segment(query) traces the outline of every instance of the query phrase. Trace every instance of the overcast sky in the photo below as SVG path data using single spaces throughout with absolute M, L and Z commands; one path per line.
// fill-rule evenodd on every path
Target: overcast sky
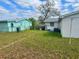
M 37 8 L 42 2 L 38 0 L 0 0 L 0 18 L 6 18 L 4 19 L 8 18 L 12 18 L 25 17 L 29 18 L 30 17 L 36 17 L 40 14 L 37 10 Z M 79 0 L 55 0 L 56 4 L 56 7 L 60 9 L 61 11 L 61 13 L 66 13 L 74 11 L 79 9 Z

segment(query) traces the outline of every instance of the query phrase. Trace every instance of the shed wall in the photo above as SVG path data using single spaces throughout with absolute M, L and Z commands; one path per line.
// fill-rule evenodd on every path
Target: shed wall
M 78 35 L 79 31 L 79 14 L 75 15 L 62 19 L 61 24 L 61 31 L 62 37 L 68 37 L 79 38 L 79 33 Z

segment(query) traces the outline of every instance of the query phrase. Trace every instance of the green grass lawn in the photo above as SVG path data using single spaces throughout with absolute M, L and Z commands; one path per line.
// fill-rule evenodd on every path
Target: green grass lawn
M 23 40 L 11 46 L 4 49 L 0 50 L 0 59 L 2 58 L 5 59 L 79 59 L 79 39 L 72 39 L 72 44 L 70 45 L 68 44 L 69 40 L 68 38 L 61 38 L 61 35 L 58 33 L 49 32 L 45 31 L 32 30 L 29 30 L 25 31 L 17 33 L 0 33 L 0 48 L 5 45 L 12 43 L 10 42 L 14 42 L 14 41 L 23 39 Z

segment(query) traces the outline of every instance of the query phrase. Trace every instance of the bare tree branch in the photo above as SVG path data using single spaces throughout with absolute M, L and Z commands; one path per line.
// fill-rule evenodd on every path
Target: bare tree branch
M 40 5 L 38 9 L 41 13 L 42 14 L 40 20 L 42 17 L 42 21 L 43 21 L 52 15 L 52 13 L 54 13 L 59 16 L 60 15 L 60 11 L 58 11 L 55 7 L 54 8 L 55 4 L 54 0 L 46 0 L 46 2 L 47 3 Z

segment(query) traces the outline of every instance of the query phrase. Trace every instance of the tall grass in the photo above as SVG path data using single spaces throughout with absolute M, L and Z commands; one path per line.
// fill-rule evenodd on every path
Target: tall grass
M 21 32 L 18 33 L 1 33 L 2 35 L 0 35 L 1 38 L 0 43 L 1 41 L 0 46 L 2 46 L 6 44 L 4 42 L 8 43 L 7 44 L 13 41 L 23 39 L 23 41 L 17 43 L 13 46 L 8 48 L 3 49 L 2 51 L 5 51 L 5 55 L 7 55 L 7 53 L 10 55 L 4 58 L 11 59 L 8 57 L 12 57 L 13 59 L 12 55 L 14 55 L 14 59 L 18 59 L 22 56 L 22 58 L 20 59 L 22 59 L 24 55 L 25 57 L 25 59 L 28 59 L 27 57 L 28 57 L 27 55 L 29 54 L 29 58 L 30 59 L 36 59 L 34 58 L 41 59 L 79 59 L 79 39 L 72 39 L 72 43 L 70 46 L 68 43 L 69 39 L 67 38 L 62 38 L 60 34 L 55 32 L 42 31 L 36 30 L 29 30 Z M 15 57 L 19 57 L 19 58 L 15 58 Z M 7 41 L 11 40 L 10 41 L 10 42 Z M 6 35 L 5 37 L 4 34 Z M 33 58 L 30 58 L 31 57 Z

